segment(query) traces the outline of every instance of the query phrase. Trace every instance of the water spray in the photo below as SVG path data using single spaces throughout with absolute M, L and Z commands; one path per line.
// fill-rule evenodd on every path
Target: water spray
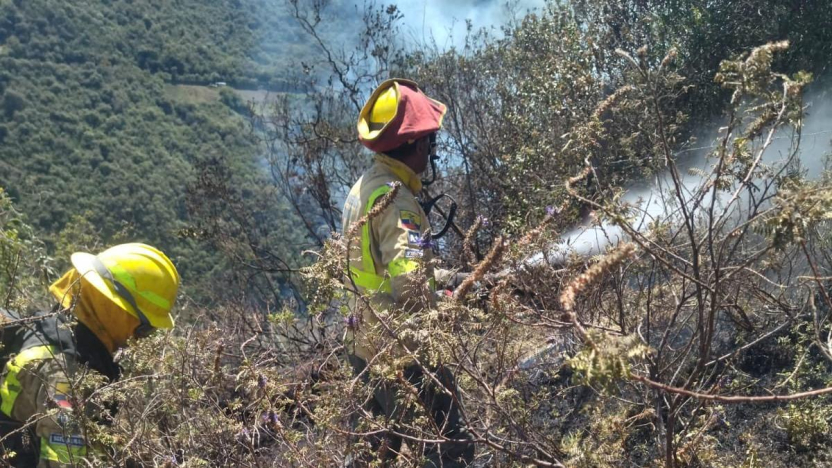
M 621 227 L 609 222 L 593 225 L 589 219 L 584 222 L 568 230 L 561 235 L 559 240 L 522 260 L 516 267 L 507 268 L 492 276 L 497 280 L 519 271 L 526 272 L 545 267 L 557 269 L 564 267 L 573 258 L 587 259 L 602 254 L 609 248 L 631 238 Z M 832 154 L 832 143 L 829 139 L 832 131 L 827 129 L 832 125 L 832 98 L 826 100 L 806 98 L 810 103 L 805 121 L 800 134 L 801 142 L 799 148 L 792 148 L 793 139 L 786 129 L 780 130 L 779 135 L 771 139 L 770 144 L 761 148 L 761 163 L 775 164 L 794 149 L 798 151 L 797 158 L 810 179 L 817 179 L 824 171 L 826 157 Z M 651 224 L 658 221 L 674 223 L 681 220 L 678 211 L 678 199 L 667 196 L 666 192 L 671 183 L 670 174 L 666 171 L 657 175 L 648 186 L 634 186 L 622 196 L 622 202 L 637 212 L 632 225 L 636 232 L 646 232 Z M 707 155 L 719 145 L 709 145 L 685 149 L 676 153 L 680 158 L 683 154 L 686 161 L 681 182 L 685 203 L 690 203 L 691 199 L 707 176 L 701 175 L 701 170 L 706 169 L 708 162 Z M 733 203 L 717 193 L 727 211 Z M 711 141 L 719 137 L 719 132 L 711 132 Z

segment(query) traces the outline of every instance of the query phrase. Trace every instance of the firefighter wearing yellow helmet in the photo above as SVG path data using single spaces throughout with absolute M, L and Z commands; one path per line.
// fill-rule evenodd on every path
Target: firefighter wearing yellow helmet
M 420 390 L 419 395 L 443 432 L 442 436 L 454 441 L 442 444 L 427 444 L 424 453 L 427 467 L 452 467 L 467 466 L 473 458 L 474 450 L 462 420 L 454 377 L 448 368 L 441 365 L 429 368 L 420 367 L 408 358 L 409 353 L 418 353 L 418 342 L 402 338 L 404 347 L 385 333 L 377 317 L 380 312 L 401 331 L 400 324 L 413 323 L 424 310 L 434 306 L 435 279 L 432 266 L 431 229 L 426 215 L 416 197 L 423 187 L 420 176 L 427 169 L 446 110 L 446 105 L 426 96 L 412 80 L 392 79 L 384 82 L 374 91 L 361 111 L 357 125 L 359 141 L 375 153 L 373 164 L 352 187 L 346 200 L 342 220 L 342 232 L 346 235 L 397 183 L 401 185 L 394 199 L 349 239 L 349 282 L 370 299 L 370 308 L 361 300 L 354 300 L 354 314 L 347 318 L 346 346 L 348 357 L 357 374 L 367 379 L 366 367 L 380 353 L 396 356 L 403 365 L 402 374 Z M 408 416 L 397 406 L 396 389 L 382 382 L 376 382 L 376 391 L 369 407 L 374 413 L 394 422 Z M 399 451 L 403 439 L 391 433 L 370 437 L 370 443 L 385 466 Z M 366 454 L 351 457 L 350 466 L 366 466 L 373 455 Z M 440 381 L 453 396 L 427 382 Z M 434 379 L 427 379 L 423 372 L 431 373 Z
M 48 288 L 58 303 L 53 311 L 37 315 L 35 320 L 22 320 L 15 314 L 3 311 L 2 358 L 3 371 L 0 377 L 0 412 L 3 459 L 15 467 L 47 467 L 80 466 L 87 453 L 87 443 L 73 419 L 73 402 L 79 401 L 72 385 L 77 385 L 78 377 L 87 372 L 98 373 L 111 382 L 119 378 L 119 370 L 112 355 L 131 338 L 145 337 L 158 328 L 172 328 L 174 324 L 170 313 L 176 297 L 180 281 L 176 268 L 165 254 L 153 247 L 138 242 L 114 246 L 98 254 L 76 253 L 71 256 L 72 268 Z M 62 310 L 70 310 L 78 321 L 72 321 Z

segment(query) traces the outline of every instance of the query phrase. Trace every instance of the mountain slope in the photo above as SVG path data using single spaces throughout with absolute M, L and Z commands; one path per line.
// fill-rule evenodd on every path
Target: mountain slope
M 0 184 L 56 253 L 59 244 L 67 249 L 98 246 L 128 239 L 155 243 L 173 255 L 184 276 L 192 281 L 221 262 L 217 254 L 204 252 L 193 239 L 181 239 L 177 233 L 191 223 L 185 201 L 186 186 L 195 176 L 194 166 L 207 159 L 220 157 L 227 161 L 242 188 L 260 186 L 257 148 L 240 115 L 220 101 L 194 102 L 166 91 L 173 82 L 207 83 L 220 80 L 245 86 L 281 86 L 284 75 L 274 75 L 269 71 L 279 67 L 284 57 L 264 55 L 257 44 L 276 32 L 269 7 L 257 0 L 199 2 L 190 0 L 137 2 L 129 1 L 64 2 L 49 0 L 0 2 Z

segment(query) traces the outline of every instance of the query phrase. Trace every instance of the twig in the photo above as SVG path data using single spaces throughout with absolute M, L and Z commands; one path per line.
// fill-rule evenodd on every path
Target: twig
M 713 401 L 732 404 L 747 403 L 762 403 L 791 401 L 823 395 L 832 393 L 832 387 L 828 387 L 810 391 L 784 395 L 756 396 L 729 396 L 701 393 L 688 390 L 663 384 L 638 375 L 631 375 L 629 379 L 640 382 L 659 390 L 702 400 Z

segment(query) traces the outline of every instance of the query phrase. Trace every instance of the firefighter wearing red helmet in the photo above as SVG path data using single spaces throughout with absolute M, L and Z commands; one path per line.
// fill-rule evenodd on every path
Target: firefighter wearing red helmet
M 428 368 L 419 365 L 409 356 L 418 355 L 418 343 L 406 333 L 401 334 L 398 342 L 385 333 L 375 313 L 379 311 L 390 320 L 407 323 L 434 305 L 435 278 L 432 266 L 431 229 L 426 215 L 416 197 L 422 188 L 421 174 L 425 172 L 436 146 L 436 136 L 441 127 L 447 106 L 426 96 L 412 80 L 392 79 L 384 82 L 374 91 L 360 113 L 357 126 L 360 142 L 375 153 L 373 164 L 352 187 L 346 200 L 342 220 L 342 232 L 346 235 L 397 183 L 402 184 L 392 201 L 349 239 L 349 282 L 369 298 L 369 307 L 361 300 L 354 301 L 354 315 L 349 317 L 346 344 L 348 357 L 356 372 L 366 379 L 369 373 L 364 371 L 375 355 L 381 353 L 392 354 L 401 365 L 404 377 L 419 389 L 419 394 L 446 439 L 453 442 L 425 445 L 426 467 L 450 467 L 467 466 L 473 458 L 474 449 L 461 417 L 460 400 L 453 374 L 441 364 Z M 368 408 L 394 422 L 409 416 L 397 405 L 396 388 L 388 383 L 374 382 L 376 390 Z M 392 434 L 382 434 L 371 438 L 372 448 L 386 447 L 377 453 L 384 463 L 391 461 L 399 451 L 402 439 Z M 361 467 L 369 461 L 360 457 L 353 457 L 351 465 Z M 441 382 L 445 389 L 438 388 L 434 381 Z

